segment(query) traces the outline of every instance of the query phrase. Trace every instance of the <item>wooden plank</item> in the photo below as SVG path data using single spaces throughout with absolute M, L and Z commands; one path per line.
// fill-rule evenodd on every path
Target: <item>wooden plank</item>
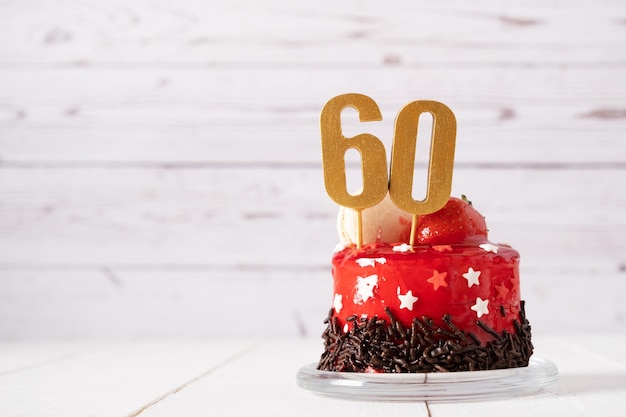
M 102 342 L 82 340 L 80 341 L 48 341 L 43 348 L 41 344 L 25 344 L 11 339 L 11 331 L 3 332 L 2 337 L 3 341 L 0 345 L 0 377 L 39 367 L 46 366 L 52 363 L 66 361 L 87 351 L 97 349 L 103 345 Z M 11 297 L 15 302 L 21 297 L 13 290 L 4 292 L 2 298 L 12 304 Z M 13 319 L 10 314 L 7 314 L 5 319 L 1 320 L 7 323 Z M 6 280 L 0 278 L 0 281 L 7 282 Z M 4 328 L 8 330 L 12 325 Z M 27 301 L 22 298 L 21 301 Z
M 622 68 L 555 68 L 423 69 L 417 73 L 410 69 L 373 71 L 365 69 L 327 70 L 301 69 L 214 69 L 207 71 L 149 69 L 130 70 L 121 69 L 77 70 L 56 69 L 47 71 L 3 70 L 0 88 L 0 153 L 3 163 L 136 163 L 277 162 L 319 164 L 319 111 L 331 96 L 350 91 L 365 92 L 377 101 L 384 115 L 383 123 L 359 124 L 355 112 L 345 112 L 345 129 L 347 136 L 366 131 L 378 136 L 390 150 L 395 115 L 406 103 L 418 99 L 438 99 L 455 110 L 459 125 L 457 163 L 506 164 L 626 163 L 620 134 L 626 127 L 623 99 L 626 95 L 626 85 L 622 80 Z
M 266 268 L 243 270 L 233 268 L 220 271 L 210 268 L 167 268 L 156 268 L 56 270 L 0 271 L 0 282 L 3 288 L 0 306 L 0 338 L 47 340 L 65 339 L 134 338 L 157 337 L 161 338 L 278 337 L 300 337 L 321 335 L 332 298 L 332 282 L 329 271 L 285 270 Z
M 537 340 L 537 354 L 556 363 L 560 372 L 560 379 L 556 384 L 546 389 L 543 395 L 510 399 L 506 401 L 456 404 L 430 404 L 430 409 L 433 416 L 459 416 L 490 415 L 525 416 L 529 414 L 547 416 L 551 415 L 586 416 L 598 415 L 609 416 L 623 416 L 623 409 L 619 405 L 626 390 L 626 365 L 616 366 L 615 362 L 605 357 L 606 350 L 591 352 L 582 348 L 579 343 L 583 344 L 595 335 L 582 332 L 575 338 L 548 337 Z M 608 336 L 614 346 L 620 346 L 624 341 L 624 335 Z
M 384 6 L 375 1 L 337 4 L 328 0 L 309 4 L 287 4 L 275 1 L 258 4 L 250 0 L 207 4 L 199 0 L 178 2 L 174 5 L 159 5 L 137 0 L 123 5 L 107 4 L 93 0 L 76 5 L 53 5 L 36 1 L 2 4 L 0 25 L 5 31 L 0 48 L 0 60 L 4 65 L 45 64 L 96 65 L 116 64 L 173 66 L 184 65 L 214 66 L 221 65 L 259 66 L 306 65 L 404 65 L 420 67 L 431 64 L 467 66 L 486 64 L 542 65 L 617 63 L 624 64 L 624 40 L 623 25 L 624 3 L 615 0 L 603 2 L 601 8 L 591 1 L 545 3 L 516 1 L 505 5 L 489 0 L 473 2 L 471 8 L 459 0 L 444 5 L 409 1 Z
M 209 345 L 195 342 L 164 342 L 111 343 L 106 349 L 85 352 L 70 359 L 0 377 L 3 386 L 0 404 L 0 414 L 15 416 L 45 415 L 50 416 L 121 416 L 134 415 L 144 407 L 175 393 L 171 390 L 183 389 L 186 385 L 214 371 L 239 355 L 244 354 L 251 345 L 242 341 L 214 342 Z
M 335 233 L 336 206 L 325 194 L 319 169 L 103 169 L 99 168 L 19 169 L 3 168 L 0 172 L 0 187 L 3 191 L 0 216 L 0 264 L 7 265 L 197 265 L 292 265 L 327 266 L 331 252 L 338 240 Z M 524 267 L 540 268 L 548 266 L 567 269 L 595 267 L 618 271 L 625 263 L 626 243 L 623 213 L 626 203 L 622 185 L 626 179 L 624 170 L 576 170 L 458 169 L 455 174 L 453 195 L 467 194 L 487 219 L 493 241 L 510 243 L 522 253 Z
M 309 416 L 330 415 L 353 416 L 404 416 L 408 415 L 425 417 L 430 415 L 424 403 L 395 403 L 347 401 L 316 396 L 299 388 L 296 384 L 295 378 L 297 370 L 302 366 L 316 361 L 320 353 L 317 342 L 285 340 L 263 341 L 258 348 L 223 367 L 207 377 L 189 386 L 175 396 L 162 401 L 145 411 L 142 417 L 154 417 L 181 414 L 187 416 L 199 416 L 206 415 L 206 410 L 212 410 L 222 416 L 240 416 L 244 415 L 267 416 Z
M 581 270 L 555 271 L 547 269 L 536 271 L 521 268 L 521 297 L 526 301 L 528 318 L 531 323 L 534 336 L 541 338 L 547 335 L 576 335 L 580 333 L 600 333 L 605 329 L 618 335 L 626 335 L 626 308 L 620 296 L 626 288 L 624 282 L 624 273 L 615 270 L 585 269 Z M 591 347 L 600 347 L 598 343 Z M 608 352 L 605 357 L 612 356 Z
M 321 169 L 319 128 L 316 121 L 309 120 L 298 126 L 241 125 L 188 128 L 147 127 L 133 128 L 101 127 L 96 128 L 46 127 L 4 127 L 0 139 L 2 161 L 0 166 L 32 168 L 83 167 L 183 168 L 297 166 Z M 457 139 L 456 167 L 472 168 L 515 167 L 528 169 L 555 168 L 623 168 L 626 164 L 620 134 L 621 122 L 610 122 L 601 127 L 601 123 L 585 122 L 586 127 L 576 130 L 565 127 L 532 130 L 523 128 L 466 126 Z M 390 142 L 392 129 L 375 128 L 382 134 L 378 137 L 385 142 Z M 368 126 L 363 131 L 373 131 Z M 392 152 L 389 144 L 386 151 Z
M 618 332 L 607 334 L 600 332 L 592 333 L 583 338 L 577 337 L 573 334 L 568 337 L 559 338 L 563 344 L 574 346 L 580 351 L 584 351 L 584 355 L 595 355 L 598 360 L 609 361 L 613 361 L 613 369 L 626 369 L 626 357 L 624 357 L 623 351 L 620 347 L 620 342 L 619 338 L 624 336 L 625 332 Z M 617 299 L 617 295 L 613 295 L 613 299 Z M 625 317 L 622 310 L 621 318 Z
M 236 268 L 147 266 L 143 267 L 124 267 L 38 269 L 0 269 L 0 339 L 37 340 L 158 337 L 163 338 L 276 338 L 317 338 L 325 327 L 323 323 L 332 304 L 332 279 L 329 266 L 319 269 L 267 267 Z M 541 271 L 522 271 L 521 293 L 527 304 L 527 315 L 537 337 L 554 334 L 578 334 L 582 332 L 605 332 L 626 333 L 624 319 L 626 312 L 622 297 L 626 289 L 622 272 L 594 269 L 564 271 L 545 269 Z M 603 342 L 599 340 L 589 344 L 598 351 Z M 602 297 L 595 295 L 604 289 Z M 622 353 L 617 348 L 614 356 Z

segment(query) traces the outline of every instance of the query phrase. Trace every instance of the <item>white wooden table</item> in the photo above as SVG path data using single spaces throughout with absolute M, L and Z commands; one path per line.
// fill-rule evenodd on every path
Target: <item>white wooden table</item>
M 0 347 L 0 416 L 140 416 L 145 417 L 170 416 L 296 416 L 317 415 L 338 416 L 457 416 L 470 415 L 493 416 L 624 416 L 626 411 L 621 403 L 626 393 L 626 362 L 624 346 L 626 335 L 590 334 L 578 338 L 558 336 L 535 336 L 536 355 L 556 362 L 560 371 L 560 380 L 536 395 L 496 401 L 441 403 L 404 403 L 362 402 L 321 397 L 299 388 L 296 383 L 296 373 L 301 366 L 315 361 L 321 351 L 321 342 L 316 339 L 193 341 L 54 342 L 5 342 Z

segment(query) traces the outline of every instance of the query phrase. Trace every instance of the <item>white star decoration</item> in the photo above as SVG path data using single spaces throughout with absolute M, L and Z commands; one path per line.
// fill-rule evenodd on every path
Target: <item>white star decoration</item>
M 378 284 L 378 276 L 374 274 L 366 277 L 357 277 L 356 287 L 355 285 L 356 292 L 354 298 L 354 304 L 361 304 L 369 299 L 374 297 L 373 293 L 374 289 Z
M 481 271 L 475 271 L 470 267 L 467 272 L 467 273 L 461 275 L 467 280 L 468 288 L 470 288 L 474 285 L 479 285 L 479 281 L 478 279 L 481 273 Z
M 382 257 L 378 258 L 361 258 L 356 260 L 356 262 L 359 266 L 364 267 L 365 267 L 369 266 L 374 267 L 376 263 L 383 264 L 387 263 L 386 262 L 386 258 Z
M 476 304 L 471 307 L 471 310 L 475 311 L 477 313 L 477 317 L 480 318 L 484 315 L 489 314 L 488 307 L 489 300 L 483 300 L 479 297 L 477 297 L 476 300 Z
M 479 247 L 484 250 L 488 252 L 497 253 L 498 251 L 498 246 L 490 243 L 486 243 L 484 244 L 480 244 Z
M 412 250 L 412 246 L 408 244 L 402 244 L 395 246 L 391 249 L 395 252 L 400 252 L 402 253 L 407 252 Z
M 341 309 L 343 308 L 342 299 L 342 295 L 338 294 L 336 294 L 334 295 L 333 306 L 337 314 L 340 313 Z
M 418 297 L 413 296 L 412 291 L 413 290 L 408 290 L 408 291 L 405 295 L 400 294 L 400 288 L 399 285 L 397 290 L 398 298 L 400 301 L 400 309 L 405 308 L 412 312 L 413 307 L 414 303 L 418 300 Z

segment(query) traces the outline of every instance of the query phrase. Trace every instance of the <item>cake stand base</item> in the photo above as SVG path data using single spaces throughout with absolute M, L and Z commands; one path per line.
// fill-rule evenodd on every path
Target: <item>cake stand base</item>
M 310 364 L 302 367 L 297 374 L 297 382 L 300 387 L 318 394 L 345 399 L 379 401 L 424 401 L 435 402 L 488 400 L 501 399 L 538 393 L 544 387 L 557 381 L 559 373 L 555 363 L 539 358 L 531 358 L 529 366 L 525 367 L 497 370 L 464 372 L 434 373 L 419 373 L 407 374 L 334 372 L 317 370 L 317 364 Z

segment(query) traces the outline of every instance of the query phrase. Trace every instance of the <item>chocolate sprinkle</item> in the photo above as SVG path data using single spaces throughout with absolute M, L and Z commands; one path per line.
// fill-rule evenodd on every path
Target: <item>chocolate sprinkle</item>
M 342 332 L 337 317 L 332 316 L 332 308 L 326 321 L 327 327 L 322 335 L 325 347 L 318 366 L 319 370 L 350 372 L 359 372 L 374 371 L 392 373 L 412 373 L 466 371 L 500 369 L 527 366 L 533 351 L 531 340 L 531 327 L 525 315 L 525 304 L 522 300 L 518 319 L 513 322 L 515 332 L 511 333 L 505 330 L 499 333 L 481 321 L 477 321 L 477 326 L 494 338 L 483 346 L 475 334 L 461 331 L 453 322 L 449 314 L 443 317 L 446 328 L 437 327 L 429 317 L 414 318 L 411 327 L 406 327 L 396 320 L 389 309 L 385 309 L 389 321 L 377 317 L 356 319 L 352 316 L 348 318 L 352 326 L 346 333 Z

